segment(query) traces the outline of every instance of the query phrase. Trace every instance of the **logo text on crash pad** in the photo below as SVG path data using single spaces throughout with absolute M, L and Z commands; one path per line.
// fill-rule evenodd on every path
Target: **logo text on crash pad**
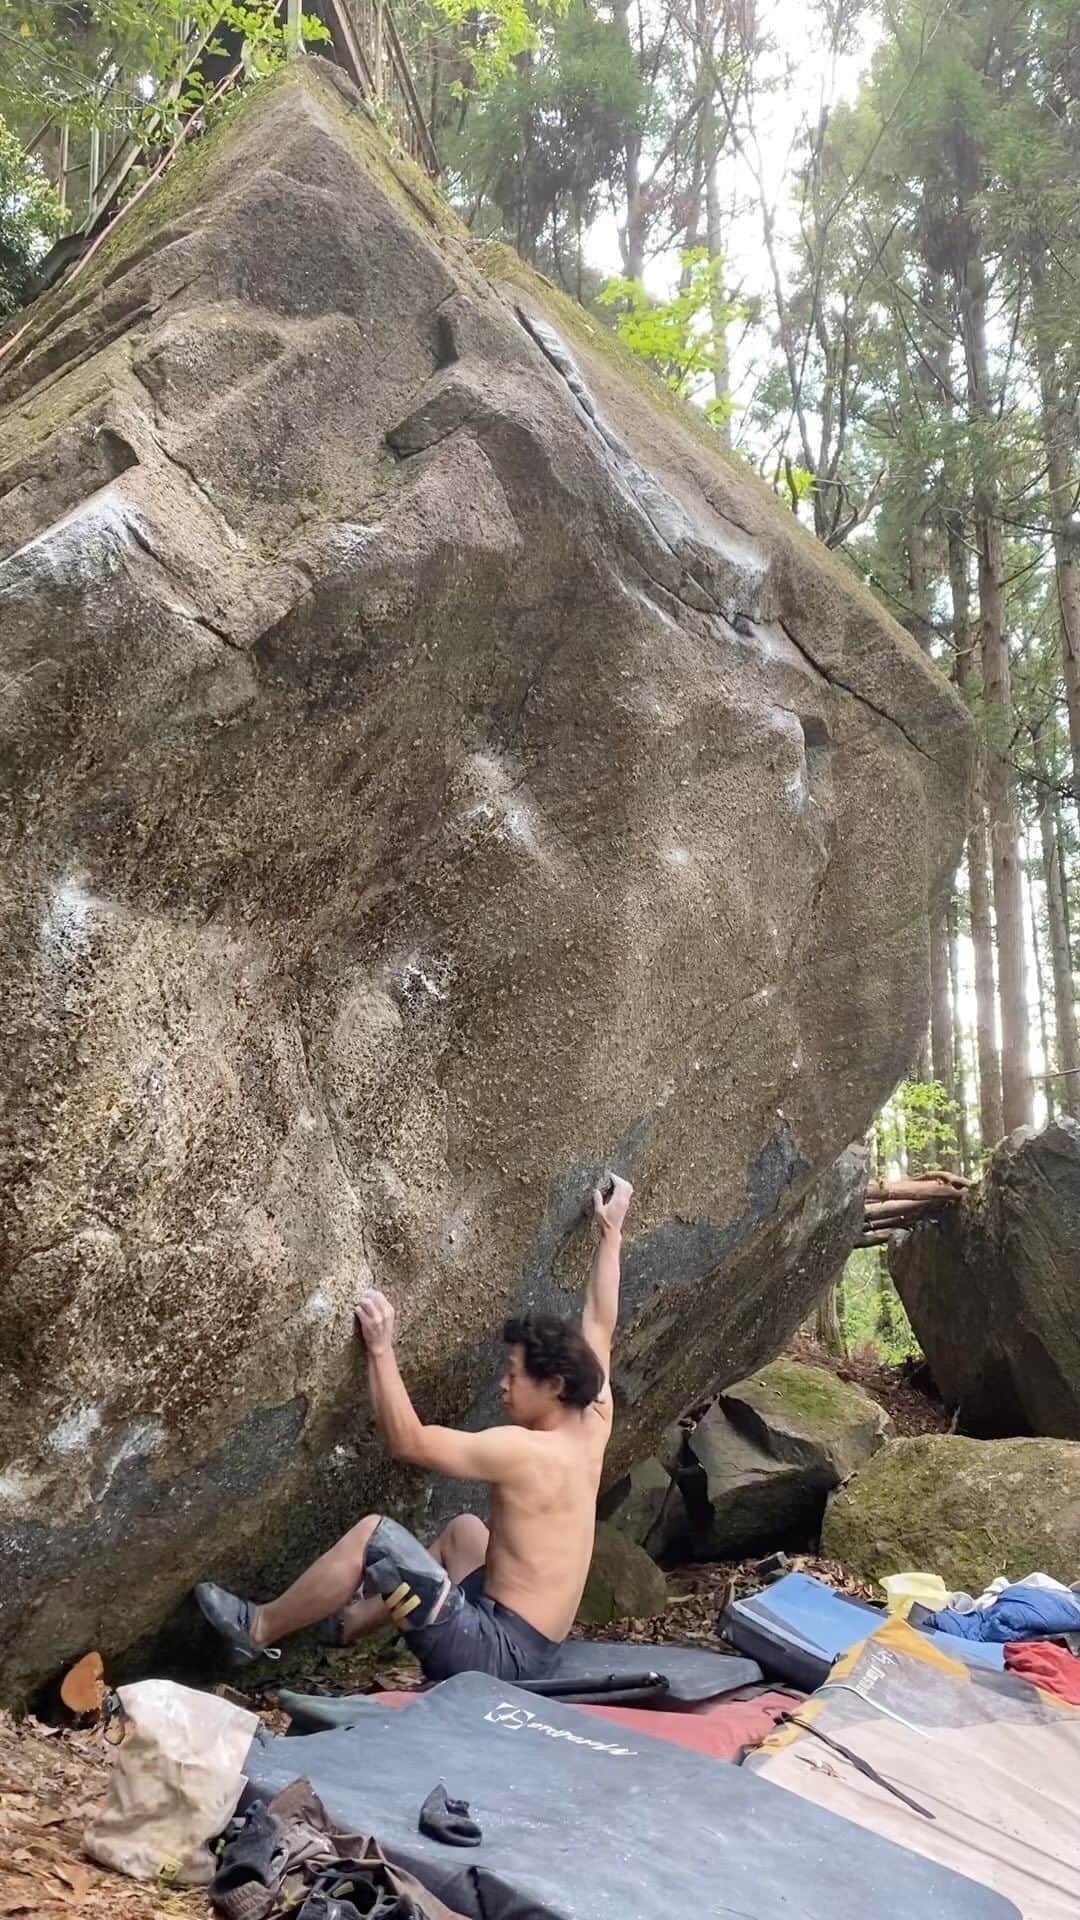
M 484 1716 L 487 1722 L 513 1729 L 535 1731 L 552 1738 L 618 1757 L 629 1757 L 635 1755 L 636 1750 L 586 1737 L 572 1731 L 556 1727 L 537 1718 L 534 1712 L 503 1701 Z

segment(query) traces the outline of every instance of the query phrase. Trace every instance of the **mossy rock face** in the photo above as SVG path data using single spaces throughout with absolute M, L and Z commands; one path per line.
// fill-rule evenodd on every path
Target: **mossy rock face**
M 892 1431 L 886 1412 L 862 1388 L 839 1379 L 831 1371 L 783 1356 L 751 1377 L 726 1389 L 719 1398 L 727 1416 L 774 1459 L 818 1472 L 824 1486 L 838 1485 L 875 1453 Z
M 691 1546 L 697 1557 L 734 1557 L 768 1548 L 805 1548 L 816 1544 L 828 1494 L 882 1445 L 890 1426 L 886 1414 L 868 1395 L 820 1368 L 784 1357 L 725 1391 L 696 1426 L 687 1443 L 687 1462 L 677 1477 L 687 1513 Z
M 1069 1584 L 1080 1573 L 1080 1444 L 1048 1439 L 982 1441 L 937 1433 L 889 1442 L 829 1503 L 822 1540 L 822 1551 L 865 1579 L 878 1580 L 888 1574 L 917 1570 L 939 1573 L 950 1589 L 978 1593 L 999 1574 L 1015 1579 L 1039 1569 Z
M 619 1620 L 651 1618 L 661 1613 L 666 1605 L 667 1589 L 664 1575 L 645 1551 L 624 1533 L 610 1523 L 599 1523 L 590 1570 L 578 1612 L 578 1620 L 584 1625 L 603 1626 Z
M 0 920 L 0 1081 L 12 1119 L 0 1201 L 0 1657 L 11 1694 L 94 1646 L 108 1658 L 148 1648 L 199 1578 L 268 1595 L 360 1517 L 417 1501 L 432 1532 L 463 1497 L 390 1467 L 377 1440 L 351 1310 L 358 1285 L 381 1286 L 398 1307 L 402 1366 L 424 1419 L 477 1426 L 498 1418 L 498 1327 L 526 1305 L 577 1314 L 592 1258 L 585 1199 L 605 1165 L 634 1177 L 610 1477 L 649 1456 L 670 1420 L 779 1353 L 855 1240 L 862 1212 L 861 1138 L 926 1026 L 927 912 L 962 846 L 973 734 L 946 680 L 844 569 L 604 330 L 511 257 L 473 244 L 428 181 L 387 149 L 369 113 L 316 58 L 252 90 L 120 219 L 85 267 L 32 310 L 0 365 L 0 772 L 7 808 Z

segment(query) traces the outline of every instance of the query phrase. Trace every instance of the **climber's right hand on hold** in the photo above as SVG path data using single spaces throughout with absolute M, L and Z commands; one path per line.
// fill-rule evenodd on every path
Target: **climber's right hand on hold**
M 609 1175 L 593 1193 L 593 1216 L 603 1236 L 620 1233 L 633 1195 L 633 1187 L 629 1182 L 615 1175 Z
M 355 1309 L 357 1327 L 369 1352 L 373 1354 L 387 1351 L 393 1347 L 395 1332 L 395 1310 L 384 1294 L 374 1289 L 365 1289 L 358 1297 Z

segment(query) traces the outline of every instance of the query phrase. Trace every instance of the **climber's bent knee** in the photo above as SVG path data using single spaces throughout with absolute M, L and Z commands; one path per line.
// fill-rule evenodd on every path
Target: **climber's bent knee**
M 391 1518 L 383 1517 L 372 1534 L 366 1549 L 363 1586 L 364 1595 L 381 1597 L 394 1624 L 403 1631 L 410 1631 L 429 1625 L 457 1600 L 462 1604 L 459 1590 L 450 1584 L 447 1571 L 407 1529 Z

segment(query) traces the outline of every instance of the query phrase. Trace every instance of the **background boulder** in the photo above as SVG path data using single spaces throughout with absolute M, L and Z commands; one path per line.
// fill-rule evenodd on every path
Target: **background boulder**
M 929 1434 L 891 1441 L 829 1501 L 821 1550 L 864 1579 L 875 1581 L 887 1574 L 919 1569 L 940 1574 L 950 1589 L 979 1594 L 998 1574 L 1016 1578 L 1040 1569 L 1068 1584 L 1080 1577 L 1080 1445 L 1053 1439 L 977 1440 L 955 1435 Z
M 858 1387 L 841 1381 L 826 1370 L 785 1357 L 725 1391 L 689 1434 L 679 1485 L 685 1503 L 690 1551 L 699 1558 L 735 1558 L 765 1547 L 803 1547 L 817 1543 L 827 1496 L 880 1447 L 891 1427 L 883 1410 Z
M 651 1557 L 660 1559 L 670 1548 L 685 1546 L 686 1515 L 681 1493 L 675 1475 L 684 1449 L 684 1432 L 677 1426 L 665 1432 L 656 1454 L 636 1464 L 601 1496 L 599 1516 L 642 1546 Z
M 663 1426 L 717 1382 L 742 1378 L 782 1347 L 854 1241 L 865 1169 L 849 1150 L 910 1059 L 926 1018 L 927 904 L 956 864 L 967 806 L 972 729 L 948 684 L 854 579 L 597 325 L 499 248 L 469 239 L 426 179 L 388 150 L 366 109 L 309 59 L 252 92 L 123 218 L 80 275 L 43 298 L 0 366 L 0 755 L 4 816 L 0 1046 L 7 1119 L 0 1147 L 0 1651 L 9 1695 L 91 1646 L 139 1653 L 201 1575 L 264 1595 L 366 1508 L 393 1506 L 423 1528 L 443 1516 L 419 1482 L 388 1467 L 373 1431 L 350 1311 L 357 1285 L 375 1280 L 398 1303 L 403 1367 L 425 1417 L 481 1423 L 495 1413 L 501 1318 L 532 1303 L 577 1310 L 591 1254 L 584 1198 L 604 1164 L 636 1180 L 612 1474 L 648 1454 Z
M 1002 1142 L 991 1158 L 982 1181 L 936 1221 L 919 1227 L 898 1241 L 890 1253 L 889 1268 L 940 1392 L 966 1432 L 987 1436 L 1027 1434 L 1080 1438 L 1080 1126 L 1066 1115 L 1039 1133 L 1021 1128 Z
M 602 1521 L 598 1526 L 591 1567 L 578 1612 L 578 1620 L 586 1625 L 603 1626 L 622 1619 L 651 1618 L 663 1612 L 667 1599 L 667 1588 L 664 1575 L 646 1552 L 622 1531 Z

